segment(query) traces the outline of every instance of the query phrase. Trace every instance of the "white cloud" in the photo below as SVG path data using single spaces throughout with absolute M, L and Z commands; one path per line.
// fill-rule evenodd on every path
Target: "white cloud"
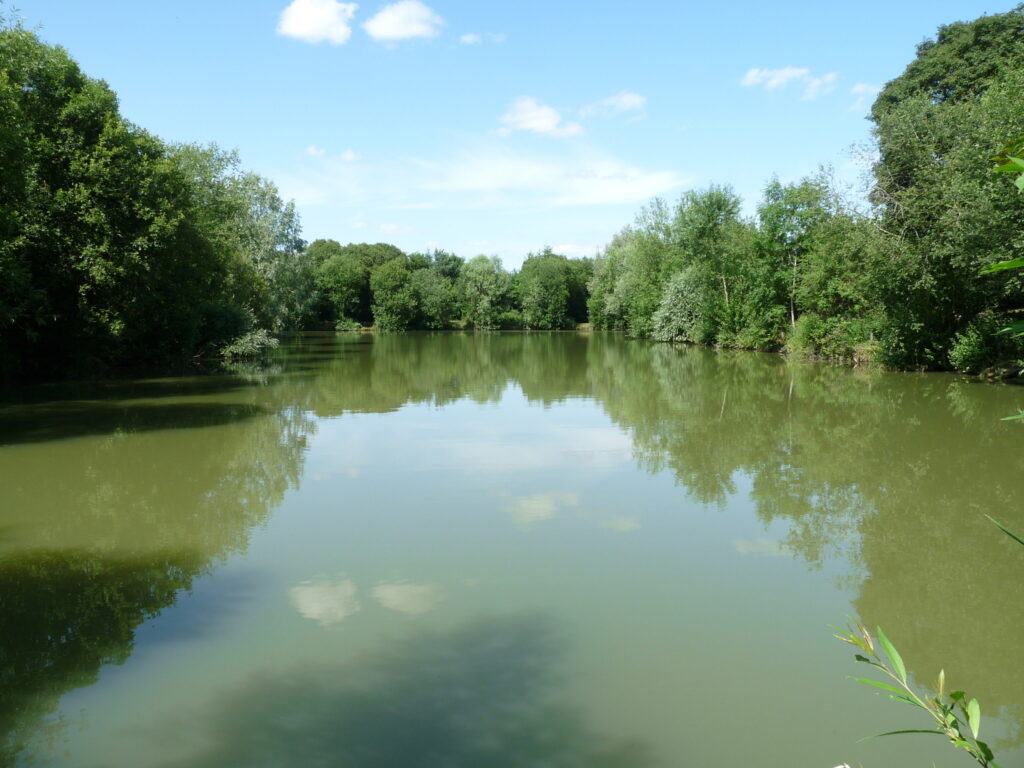
M 580 502 L 580 494 L 565 492 L 548 492 L 522 497 L 514 497 L 506 506 L 506 511 L 515 523 L 524 527 L 529 527 L 538 522 L 553 518 L 561 510 L 578 506 Z
M 343 161 L 347 163 L 351 163 L 358 159 L 358 155 L 350 149 L 344 151 L 340 156 Z
M 749 70 L 739 82 L 744 87 L 764 86 L 766 90 L 774 90 L 783 88 L 793 81 L 799 82 L 804 84 L 803 100 L 809 100 L 834 89 L 839 75 L 834 71 L 821 76 L 814 76 L 808 68 L 787 67 L 778 69 L 767 69 L 753 68 Z
M 850 93 L 857 97 L 855 101 L 850 107 L 850 111 L 858 111 L 866 108 L 868 100 L 874 97 L 880 92 L 881 88 L 876 85 L 865 83 L 857 83 L 851 89 Z
M 784 87 L 790 80 L 807 78 L 810 74 L 809 70 L 805 68 L 786 67 L 786 68 L 772 70 L 753 68 L 749 70 L 740 82 L 742 86 L 748 87 L 761 85 L 770 90 Z
M 277 28 L 278 34 L 316 44 L 325 41 L 335 45 L 345 44 L 351 36 L 351 27 L 349 23 L 353 17 L 357 8 L 357 3 L 345 3 L 334 0 L 294 0 L 282 11 Z
M 555 109 L 541 103 L 530 97 L 520 97 L 514 102 L 510 111 L 500 118 L 503 127 L 496 132 L 500 135 L 508 135 L 514 131 L 525 131 L 558 137 L 576 136 L 583 132 L 582 126 L 574 122 L 564 122 L 560 113 Z
M 442 598 L 439 587 L 431 584 L 416 584 L 403 582 L 382 583 L 373 588 L 372 594 L 379 604 L 386 608 L 412 616 L 418 616 L 433 610 L 441 603 Z
M 361 604 L 357 597 L 357 588 L 352 580 L 332 580 L 319 578 L 305 581 L 291 589 L 289 593 L 292 604 L 302 616 L 316 621 L 325 627 L 338 624 L 361 609 Z
M 504 33 L 488 33 L 487 37 L 492 43 L 499 44 L 503 42 L 507 39 L 507 35 Z
M 382 42 L 394 42 L 408 39 L 433 37 L 439 34 L 440 28 L 444 23 L 443 19 L 429 7 L 418 0 L 402 0 L 385 6 L 362 26 L 373 39 Z
M 642 112 L 647 102 L 646 97 L 633 92 L 623 91 L 598 102 L 585 107 L 580 111 L 584 116 L 595 115 L 611 116 L 629 112 Z
M 324 157 L 326 154 L 326 150 L 322 148 L 315 145 L 310 145 L 306 150 L 307 154 L 312 157 Z

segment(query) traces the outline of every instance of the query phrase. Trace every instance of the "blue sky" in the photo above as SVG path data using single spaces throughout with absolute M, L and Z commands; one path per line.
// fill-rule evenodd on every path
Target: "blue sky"
M 393 243 L 404 249 L 445 248 L 461 255 L 498 254 L 510 269 L 546 244 L 571 256 L 592 255 L 654 195 L 673 200 L 684 190 L 713 183 L 731 184 L 752 214 L 760 191 L 774 172 L 784 181 L 796 180 L 828 162 L 847 180 L 858 174 L 850 147 L 870 140 L 865 117 L 875 89 L 900 73 L 939 24 L 1007 11 L 1014 4 L 973 1 L 823 3 L 798 1 L 708 3 L 582 0 L 499 2 L 448 0 L 349 3 L 336 0 L 183 0 L 171 3 L 136 0 L 18 0 L 20 15 L 47 41 L 65 46 L 89 75 L 105 79 L 118 94 L 126 117 L 170 141 L 211 143 L 239 150 L 244 166 L 270 178 L 299 206 L 305 237 Z

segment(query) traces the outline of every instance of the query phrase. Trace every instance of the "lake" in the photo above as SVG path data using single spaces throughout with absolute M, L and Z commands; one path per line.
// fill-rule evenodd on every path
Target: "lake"
M 271 363 L 221 374 L 38 387 L 0 403 L 0 765 L 202 767 L 224 766 L 627 767 L 964 766 L 971 760 L 930 736 L 859 740 L 885 730 L 929 727 L 924 715 L 846 678 L 868 672 L 828 628 L 852 618 L 884 628 L 923 687 L 944 667 L 948 681 L 982 702 L 982 732 L 1006 767 L 1023 758 L 1024 552 L 984 518 L 986 513 L 1024 531 L 1024 423 L 999 421 L 1024 405 L 1024 390 L 947 375 L 862 371 L 759 354 L 662 345 L 598 333 L 450 334 L 386 335 L 306 334 L 283 346 Z

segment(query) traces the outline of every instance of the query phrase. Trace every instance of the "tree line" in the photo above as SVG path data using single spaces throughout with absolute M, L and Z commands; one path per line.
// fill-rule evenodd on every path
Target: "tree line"
M 1024 358 L 1021 341 L 999 332 L 1024 305 L 1024 278 L 1018 273 L 980 274 L 981 268 L 1023 254 L 1024 198 L 991 169 L 990 156 L 1024 130 L 1024 4 L 1007 13 L 941 27 L 936 38 L 922 43 L 913 62 L 881 91 L 872 109 L 875 160 L 869 207 L 857 209 L 825 170 L 794 183 L 768 182 L 753 217 L 743 217 L 740 198 L 725 184 L 685 192 L 675 204 L 655 199 L 593 259 L 570 259 L 544 248 L 510 273 L 495 256 L 464 259 L 445 251 L 407 254 L 392 245 L 303 241 L 298 215 L 272 182 L 242 168 L 237 155 L 214 146 L 170 144 L 121 116 L 116 95 L 104 82 L 86 76 L 64 49 L 43 43 L 35 34 L 0 18 L 0 292 L 0 378 L 72 375 L 199 357 L 245 355 L 273 346 L 281 332 L 308 328 L 447 329 L 561 329 L 585 322 L 639 337 L 880 363 L 903 368 L 945 368 L 973 372 Z
M 587 319 L 587 285 L 593 274 L 593 259 L 569 259 L 546 248 L 527 257 L 518 273 L 505 271 L 499 258 L 481 255 L 466 261 L 452 253 L 441 251 L 406 254 L 391 244 L 341 244 L 335 240 L 323 239 L 312 242 L 306 250 L 314 267 L 319 297 L 315 322 L 343 329 L 372 325 L 383 332 L 414 329 L 437 330 L 457 327 L 490 330 L 534 329 L 549 330 L 572 328 Z
M 1024 250 L 1024 197 L 992 171 L 992 158 L 1008 141 L 1024 134 L 1024 4 L 1009 12 L 941 27 L 936 38 L 919 44 L 915 60 L 880 92 L 870 114 L 875 142 L 869 209 L 863 212 L 847 201 L 827 169 L 794 183 L 768 182 L 753 218 L 741 217 L 741 201 L 727 185 L 685 192 L 674 206 L 654 200 L 598 256 L 589 302 L 591 321 L 598 328 L 621 329 L 633 336 L 875 362 L 902 368 L 952 369 L 970 372 L 1024 358 L 1020 340 L 1000 333 L 1024 304 L 1024 287 L 1020 275 L 981 275 L 983 267 L 1020 256 Z

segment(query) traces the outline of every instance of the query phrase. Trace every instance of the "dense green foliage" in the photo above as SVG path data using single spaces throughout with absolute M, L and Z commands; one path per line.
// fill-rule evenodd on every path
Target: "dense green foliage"
M 1024 282 L 1019 275 L 981 275 L 982 267 L 1019 256 L 1024 246 L 1024 200 L 991 173 L 990 155 L 1024 131 L 1020 94 L 1024 92 L 1024 5 L 1007 13 L 941 27 L 936 39 L 919 45 L 917 58 L 882 90 L 871 112 L 879 156 L 874 166 L 873 211 L 854 213 L 825 172 L 786 186 L 774 180 L 767 184 L 754 221 L 742 221 L 734 194 L 718 186 L 684 194 L 674 209 L 657 201 L 642 212 L 635 225 L 619 234 L 598 258 L 589 296 L 592 319 L 598 327 L 622 329 L 635 336 L 791 352 L 850 360 L 872 360 L 900 367 L 949 368 L 971 372 L 1024 357 L 1020 341 L 996 332 L 1024 301 Z
M 310 311 L 312 276 L 305 257 L 294 206 L 283 203 L 272 183 L 239 169 L 236 156 L 211 148 L 168 145 L 120 116 L 116 95 L 103 82 L 87 77 L 63 49 L 43 44 L 34 34 L 16 27 L 0 29 L 0 109 L 4 116 L 0 139 L 0 235 L 0 373 L 49 375 L 159 362 L 211 350 L 261 327 L 274 333 L 302 325 Z

